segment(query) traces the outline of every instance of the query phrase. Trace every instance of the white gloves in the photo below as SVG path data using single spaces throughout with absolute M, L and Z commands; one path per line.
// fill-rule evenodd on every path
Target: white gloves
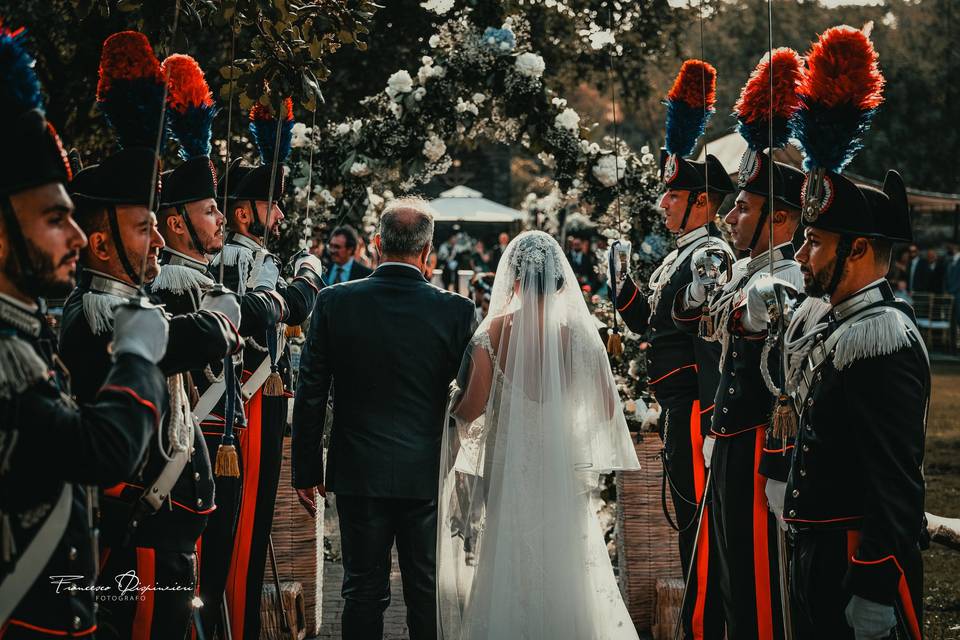
M 213 290 L 206 293 L 201 301 L 200 310 L 215 312 L 220 313 L 227 317 L 235 328 L 240 326 L 241 310 L 237 296 L 230 291 L 222 290 Z
M 114 358 L 125 353 L 136 355 L 156 364 L 162 359 L 166 351 L 169 328 L 169 322 L 160 308 L 143 299 L 123 304 L 116 309 L 112 350 Z
M 275 290 L 277 282 L 279 278 L 279 267 L 273 255 L 263 252 L 258 260 L 259 266 L 253 288 L 255 290 Z
M 716 441 L 716 436 L 705 436 L 702 449 L 705 467 L 709 469 L 711 465 L 712 456 Z
M 882 604 L 854 595 L 846 607 L 845 612 L 847 622 L 855 630 L 855 639 L 860 640 L 879 640 L 888 638 L 892 630 L 896 625 L 896 615 L 893 606 Z
M 702 306 L 706 299 L 706 288 L 699 270 L 697 266 L 698 262 L 703 260 L 707 253 L 705 249 L 699 249 L 694 254 L 690 264 L 692 275 L 692 283 L 687 287 L 686 296 L 686 305 L 688 309 L 696 308 Z
M 771 320 L 771 312 L 779 315 L 781 306 L 786 307 L 789 299 L 797 295 L 794 286 L 779 277 L 763 274 L 754 281 L 747 289 L 746 311 L 741 318 L 741 323 L 746 331 L 752 333 L 758 333 L 766 331 Z
M 323 276 L 323 269 L 322 264 L 319 258 L 308 252 L 304 251 L 299 255 L 297 257 L 294 267 L 294 274 L 299 273 L 303 267 L 309 268 L 318 276 Z
M 782 530 L 787 531 L 787 526 L 783 518 L 783 512 L 786 488 L 786 482 L 782 482 L 774 479 L 767 479 L 765 490 L 769 510 L 776 516 L 778 524 Z
M 622 282 L 628 273 L 632 257 L 632 246 L 629 240 L 615 240 L 611 245 L 609 251 L 611 252 L 614 263 L 614 267 L 617 283 Z M 608 258 L 608 271 L 609 271 L 610 262 Z M 608 273 L 608 278 L 615 274 Z

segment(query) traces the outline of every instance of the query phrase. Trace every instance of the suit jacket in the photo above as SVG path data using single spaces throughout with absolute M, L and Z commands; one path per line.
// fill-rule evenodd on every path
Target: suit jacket
M 947 262 L 945 291 L 957 297 L 960 296 L 960 260 L 955 260 L 951 257 Z
M 474 304 L 466 298 L 440 289 L 428 283 L 417 270 L 400 265 L 384 265 L 366 279 L 329 286 L 320 292 L 301 360 L 299 381 L 293 413 L 293 485 L 305 489 L 322 483 L 338 494 L 391 498 L 434 499 L 437 494 L 440 446 L 449 383 L 456 377 L 465 350 L 475 330 Z M 331 385 L 334 402 L 333 422 L 324 484 L 323 429 Z
M 933 266 L 926 259 L 922 259 L 917 263 L 913 276 L 913 291 L 918 292 L 926 292 L 938 294 L 944 291 L 946 268 L 943 260 L 938 259 Z

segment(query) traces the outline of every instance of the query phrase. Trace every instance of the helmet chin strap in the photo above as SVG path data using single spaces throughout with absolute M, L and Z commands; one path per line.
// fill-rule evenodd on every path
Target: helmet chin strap
M 680 235 L 687 232 L 687 224 L 693 207 L 699 195 L 703 191 L 695 190 L 691 190 L 689 193 L 684 213 L 679 230 Z
M 265 224 L 259 220 L 259 212 L 255 200 L 251 199 L 249 201 L 252 211 L 252 220 L 248 228 L 248 232 L 258 238 L 264 237 L 266 231 Z
M 179 214 L 183 220 L 187 229 L 191 241 L 196 251 L 202 254 L 206 253 L 205 247 L 202 244 L 189 215 L 185 204 L 179 204 L 176 207 Z
M 142 279 L 138 272 L 134 269 L 127 256 L 120 231 L 119 226 L 116 208 L 112 202 L 106 205 L 108 221 L 112 238 L 123 269 L 134 285 L 139 287 L 143 284 Z M 146 249 L 149 253 L 149 242 Z M 147 261 L 146 255 L 143 263 Z
M 846 260 L 852 249 L 853 237 L 846 234 L 841 235 L 836 250 L 836 261 L 833 274 L 826 290 L 827 296 L 832 296 L 838 286 L 843 274 Z
M 760 209 L 760 213 L 752 238 L 748 247 L 748 251 L 752 253 L 756 246 L 761 236 L 765 222 L 767 221 L 769 214 L 769 199 L 765 197 Z

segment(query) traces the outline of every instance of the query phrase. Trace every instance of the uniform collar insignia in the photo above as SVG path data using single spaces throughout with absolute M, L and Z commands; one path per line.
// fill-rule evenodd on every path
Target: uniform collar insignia
M 238 233 L 232 233 L 227 242 L 245 247 L 255 252 L 258 252 L 264 250 L 263 246 L 258 241 Z
M 676 240 L 677 248 L 682 248 L 691 243 L 699 239 L 709 235 L 709 225 L 704 225 L 681 235 Z
M 188 267 L 205 274 L 207 273 L 208 264 L 191 257 L 168 247 L 164 247 L 162 251 L 166 259 L 164 265 L 171 265 Z
M 135 286 L 98 271 L 87 269 L 87 272 L 91 275 L 89 286 L 91 290 L 97 293 L 103 293 L 125 298 L 136 297 L 139 295 L 139 290 Z
M 792 244 L 788 242 L 774 247 L 773 254 L 774 264 L 782 260 L 792 260 L 794 257 L 794 249 Z M 748 276 L 751 276 L 770 264 L 769 263 L 769 251 L 764 251 L 761 255 L 754 258 L 747 264 L 747 270 Z
M 889 285 L 885 279 L 878 279 L 851 296 L 833 306 L 832 312 L 837 321 L 842 321 L 854 315 L 859 311 L 868 306 L 892 297 L 889 293 Z

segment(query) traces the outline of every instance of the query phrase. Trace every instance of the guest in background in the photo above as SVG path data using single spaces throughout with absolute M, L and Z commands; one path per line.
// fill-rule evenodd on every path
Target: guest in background
M 915 244 L 911 244 L 908 249 L 909 253 L 908 272 L 908 289 L 912 292 L 914 289 L 914 277 L 916 269 L 920 261 L 919 254 L 919 247 Z
M 358 242 L 357 232 L 350 225 L 344 225 L 336 228 L 332 231 L 328 245 L 328 252 L 332 263 L 329 272 L 329 284 L 336 284 L 365 278 L 372 273 L 372 270 L 355 259 Z
M 939 258 L 938 253 L 933 247 L 927 250 L 925 259 L 920 260 L 913 271 L 913 281 L 912 292 L 923 292 L 937 294 L 944 292 L 945 278 L 945 263 Z
M 596 269 L 596 259 L 591 248 L 589 240 L 578 237 L 571 237 L 570 246 L 567 257 L 571 265 L 581 287 L 588 286 L 591 292 L 597 291 L 598 283 Z
M 891 282 L 894 290 L 894 296 L 899 299 L 904 301 L 912 306 L 913 304 L 913 299 L 908 289 L 908 283 L 904 278 Z
M 949 349 L 951 353 L 955 353 L 957 349 L 957 332 L 960 325 L 960 294 L 960 251 L 955 244 L 950 246 L 949 251 L 949 255 L 946 262 L 945 289 L 947 293 L 953 296 L 953 307 L 951 317 L 950 340 Z
M 459 247 L 460 233 L 454 233 L 440 247 L 437 252 L 437 259 L 442 269 L 442 273 L 441 277 L 444 290 L 459 292 L 458 272 L 460 267 L 460 251 Z
M 892 263 L 886 279 L 891 283 L 895 292 L 899 287 L 898 282 L 903 281 L 905 285 L 909 290 L 910 268 L 910 248 L 905 248 L 898 252 L 896 260 Z
M 501 258 L 506 248 L 510 241 L 510 235 L 506 232 L 501 232 L 498 237 L 498 243 L 491 252 L 489 266 L 491 271 L 496 272 Z
M 354 252 L 354 261 L 370 269 L 372 269 L 375 265 L 374 256 L 368 252 L 369 245 L 368 244 L 365 235 L 357 233 L 357 245 Z
M 482 240 L 478 240 L 475 244 L 471 259 L 472 269 L 475 273 L 484 273 L 490 270 L 491 252 L 487 251 Z

